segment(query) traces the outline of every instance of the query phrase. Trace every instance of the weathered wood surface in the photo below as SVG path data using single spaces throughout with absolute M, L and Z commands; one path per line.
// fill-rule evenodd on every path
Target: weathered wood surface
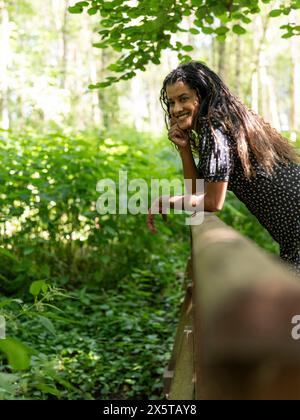
M 171 361 L 171 369 L 174 373 L 170 384 L 174 391 L 169 393 L 169 399 L 185 399 L 184 389 L 190 381 L 190 374 L 192 364 L 195 399 L 300 399 L 300 340 L 294 340 L 291 335 L 292 325 L 291 321 L 294 315 L 300 314 L 300 281 L 291 275 L 276 256 L 272 256 L 222 222 L 215 215 L 207 214 L 204 223 L 192 227 L 192 252 L 193 280 L 192 305 L 189 305 L 188 319 L 185 314 L 178 329 L 177 342 Z M 193 346 L 184 337 L 184 325 L 192 329 L 189 335 L 193 337 Z M 175 378 L 178 385 L 172 385 Z M 184 355 L 185 351 L 193 354 Z
M 293 316 L 300 313 L 300 285 L 277 259 L 263 251 L 252 242 L 221 222 L 215 215 L 208 215 L 203 224 L 192 227 L 193 255 L 194 299 L 194 349 L 197 360 L 195 364 L 196 378 L 196 398 L 275 398 L 300 398 L 300 342 L 294 340 L 291 335 L 292 326 L 291 321 Z
M 172 355 L 169 364 L 164 373 L 164 393 L 168 399 L 173 400 L 183 399 L 188 400 L 194 399 L 194 383 L 193 379 L 194 371 L 193 348 L 192 305 L 192 287 L 190 284 L 187 289 L 184 301 L 181 308 L 181 313 L 175 339 Z

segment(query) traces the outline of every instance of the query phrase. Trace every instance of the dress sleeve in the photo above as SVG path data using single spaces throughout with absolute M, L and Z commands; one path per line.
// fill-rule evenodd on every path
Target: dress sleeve
M 214 128 L 214 135 L 211 129 L 207 125 L 201 133 L 200 142 L 200 155 L 198 167 L 199 176 L 208 182 L 229 181 L 230 174 L 233 168 L 233 162 L 232 151 L 229 137 L 222 132 L 221 128 Z

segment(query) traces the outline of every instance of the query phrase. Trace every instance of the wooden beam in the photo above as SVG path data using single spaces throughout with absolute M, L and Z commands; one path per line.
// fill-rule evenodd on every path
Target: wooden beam
M 194 327 L 195 387 L 195 398 L 223 399 L 275 399 L 300 398 L 300 343 L 291 337 L 292 326 L 291 321 L 293 316 L 300 313 L 300 284 L 276 257 L 265 252 L 248 239 L 226 225 L 213 215 L 206 215 L 204 223 L 192 227 L 192 236 Z

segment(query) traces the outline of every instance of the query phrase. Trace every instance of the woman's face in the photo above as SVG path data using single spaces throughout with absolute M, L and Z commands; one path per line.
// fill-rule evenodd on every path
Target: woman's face
M 166 91 L 169 104 L 169 110 L 172 120 L 176 121 L 179 127 L 183 130 L 191 129 L 193 126 L 193 121 L 199 109 L 199 102 L 198 97 L 195 90 L 191 89 L 188 85 L 181 81 L 178 81 L 173 84 L 167 86 Z

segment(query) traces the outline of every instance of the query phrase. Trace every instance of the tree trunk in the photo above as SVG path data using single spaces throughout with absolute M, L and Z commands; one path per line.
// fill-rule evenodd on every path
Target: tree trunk
M 214 37 L 211 37 L 211 66 L 214 71 L 216 70 L 216 41 Z
M 260 55 L 259 64 L 259 79 L 260 85 L 261 91 L 260 89 L 261 105 L 261 113 L 263 117 L 264 118 L 269 122 L 271 123 L 271 116 L 269 110 L 269 90 L 268 86 L 269 82 L 269 76 L 267 70 L 267 58 L 265 52 L 266 51 L 261 51 Z
M 291 47 L 292 69 L 292 74 L 291 97 L 291 110 L 290 127 L 291 131 L 300 131 L 300 111 L 299 113 L 300 107 L 300 41 L 299 37 L 295 36 L 291 38 Z
M 94 124 L 98 127 L 100 127 L 102 123 L 102 113 L 100 107 L 99 95 L 97 90 L 93 90 L 91 91 L 92 99 L 92 108 L 93 120 Z M 90 76 L 92 84 L 96 83 L 98 81 L 97 78 L 97 64 L 95 55 L 94 55 L 92 51 L 90 61 Z
M 219 57 L 218 58 L 218 75 L 223 79 L 225 79 L 226 71 L 226 55 L 225 57 L 226 51 L 226 40 L 222 41 L 219 41 L 218 44 L 218 53 Z
M 65 88 L 66 80 L 67 62 L 68 42 L 67 29 L 69 14 L 68 12 L 69 0 L 64 0 L 63 5 L 63 10 L 62 7 L 61 0 L 52 0 L 51 8 L 55 26 L 58 36 L 57 61 L 58 65 L 60 69 L 60 86 L 63 90 Z
M 236 58 L 235 71 L 235 92 L 238 97 L 240 96 L 241 92 L 241 71 L 242 63 L 241 44 L 242 41 L 241 37 L 237 36 L 236 39 L 235 58 Z
M 260 64 L 262 51 L 264 43 L 266 36 L 267 27 L 268 27 L 269 18 L 267 17 L 263 20 L 261 16 L 257 16 L 254 21 L 254 26 L 253 33 L 254 31 L 253 44 L 253 53 L 254 59 L 252 71 L 250 81 L 251 79 L 251 107 L 255 112 L 259 113 L 259 77 L 258 73 Z
M 65 0 L 65 5 L 63 18 L 61 31 L 62 33 L 62 46 L 61 67 L 61 83 L 60 81 L 61 88 L 65 88 L 67 69 L 67 64 L 68 42 L 68 28 L 67 30 L 68 23 L 69 11 L 68 13 L 69 0 Z
M 269 104 L 270 122 L 273 127 L 280 132 L 281 128 L 280 121 L 278 111 L 277 102 L 276 95 L 277 97 L 274 87 L 273 79 L 269 74 L 268 79 L 268 94 Z
M 0 0 L 0 39 L 1 49 L 0 72 L 0 120 L 1 128 L 5 129 L 9 129 L 10 123 L 9 119 L 8 98 L 8 68 L 10 57 L 10 28 L 9 15 L 4 0 Z
M 258 75 L 257 71 L 255 71 L 252 73 L 251 82 L 251 109 L 257 113 L 258 113 L 259 104 L 258 85 Z

